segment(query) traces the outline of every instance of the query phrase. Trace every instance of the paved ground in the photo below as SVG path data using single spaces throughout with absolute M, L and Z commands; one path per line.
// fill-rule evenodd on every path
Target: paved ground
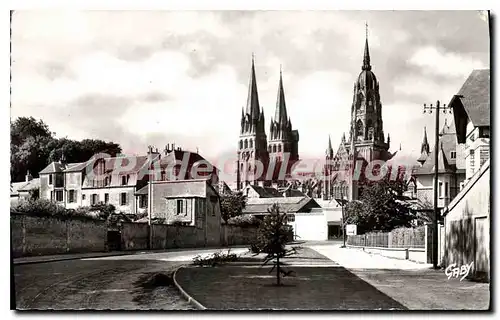
M 405 260 L 393 259 L 374 254 L 369 254 L 357 249 L 341 248 L 335 245 L 328 246 L 311 246 L 311 248 L 344 266 L 351 272 L 360 278 L 412 310 L 487 310 L 490 305 L 490 283 L 478 283 L 465 280 L 461 282 L 457 279 L 448 279 L 443 270 L 433 270 L 429 264 L 420 264 Z
M 167 276 L 177 267 L 190 262 L 194 255 L 218 251 L 213 249 L 188 250 L 165 253 L 140 254 L 100 258 L 91 258 L 80 260 L 71 260 L 30 264 L 19 264 L 13 266 L 16 304 L 17 309 L 95 309 L 99 310 L 108 309 L 134 310 L 139 309 L 188 310 L 194 308 L 181 297 L 177 290 L 170 282 Z M 247 249 L 239 249 L 240 253 Z
M 381 309 L 385 310 L 396 309 L 405 310 L 404 306 L 361 279 L 346 269 L 334 263 L 327 258 L 308 248 L 303 248 L 297 256 L 288 258 L 284 261 L 289 264 L 285 269 L 294 271 L 294 275 L 283 279 L 284 286 L 275 286 L 276 280 L 274 272 L 270 274 L 270 268 L 250 264 L 246 266 L 238 265 L 225 266 L 213 268 L 200 268 L 196 267 L 182 268 L 177 274 L 176 279 L 179 283 L 191 296 L 209 309 L 220 310 L 252 310 L 263 309 L 270 310 L 370 310 Z

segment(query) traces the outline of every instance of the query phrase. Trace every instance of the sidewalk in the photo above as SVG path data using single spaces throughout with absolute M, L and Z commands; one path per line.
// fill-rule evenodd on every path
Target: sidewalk
M 142 255 L 164 253 L 172 253 L 186 251 L 206 250 L 215 251 L 219 250 L 224 251 L 243 248 L 243 246 L 238 246 L 234 247 L 211 247 L 189 248 L 162 249 L 160 250 L 148 250 L 126 251 L 97 252 L 89 253 L 73 253 L 52 255 L 34 256 L 14 258 L 12 263 L 15 265 L 39 263 L 51 262 L 68 260 L 85 259 L 97 258 L 114 257 L 125 256 Z M 176 259 L 182 261 L 181 257 Z
M 334 245 L 323 245 L 319 246 L 315 245 L 306 245 L 310 248 L 349 269 L 387 269 L 410 270 L 417 270 L 428 269 L 432 267 L 432 264 L 426 264 L 418 263 L 408 260 L 402 260 L 369 253 L 357 248 L 341 248 L 340 245 L 332 244 Z
M 337 246 L 311 246 L 310 248 L 337 262 L 364 281 L 411 310 L 487 310 L 490 306 L 490 285 L 486 283 L 478 283 L 466 280 L 448 279 L 443 270 L 433 270 L 431 264 L 422 264 L 406 260 L 401 260 L 368 253 L 356 248 L 341 248 Z

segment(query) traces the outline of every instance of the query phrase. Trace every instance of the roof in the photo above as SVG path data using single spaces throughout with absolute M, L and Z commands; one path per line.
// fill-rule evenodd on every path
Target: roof
M 261 198 L 269 198 L 282 197 L 282 193 L 280 193 L 277 189 L 270 187 L 265 187 L 254 185 L 248 185 L 247 188 L 251 188 L 252 189 L 257 193 L 258 193 Z
M 51 163 L 41 171 L 40 170 L 39 174 L 45 174 L 61 172 L 64 170 L 64 165 L 59 162 L 55 162 L 55 161 Z
M 483 69 L 481 70 L 473 70 L 459 91 L 457 95 L 460 100 L 469 118 L 475 126 L 490 126 L 490 69 Z
M 204 198 L 207 196 L 206 192 L 207 186 L 211 187 L 207 182 L 209 181 L 201 178 L 196 180 L 187 180 L 165 181 L 157 181 L 152 184 L 153 192 L 154 196 L 158 196 L 168 198 L 202 197 Z M 149 192 L 149 185 L 146 185 L 135 193 L 135 195 L 147 195 Z
M 120 173 L 124 174 L 137 172 L 142 169 L 148 160 L 148 156 L 122 156 L 120 157 L 105 158 L 105 168 L 106 172 L 114 171 L 113 170 L 121 167 Z M 127 167 L 131 166 L 131 168 Z M 127 168 L 127 170 L 123 169 Z
M 67 164 L 65 170 L 64 168 L 64 172 L 77 172 L 82 170 L 86 167 L 87 163 L 88 162 L 82 162 L 80 163 L 73 163 Z
M 455 126 L 451 123 L 449 124 L 445 122 L 441 131 L 439 140 L 440 148 L 438 160 L 439 168 L 439 173 L 454 172 L 458 169 L 462 169 L 466 166 L 463 160 L 462 162 L 463 154 L 463 150 L 459 148 L 457 143 Z M 415 173 L 418 175 L 433 174 L 435 163 L 434 148 L 432 148 L 430 153 L 426 157 L 424 162 L 421 166 L 417 168 Z M 455 158 L 451 158 L 451 151 L 456 152 Z M 419 160 L 423 158 L 424 154 L 422 154 L 419 159 Z M 457 166 L 457 159 L 459 159 Z
M 307 197 L 290 197 L 268 198 L 248 198 L 247 203 L 242 213 L 249 214 L 266 214 L 269 212 L 266 210 L 274 204 L 277 203 L 283 211 L 289 213 L 304 212 L 308 212 L 312 208 L 320 208 L 319 204 L 313 199 L 306 196 Z
M 36 178 L 29 181 L 11 183 L 11 195 L 16 195 L 21 191 L 26 191 L 35 190 L 39 188 L 40 186 L 40 178 Z

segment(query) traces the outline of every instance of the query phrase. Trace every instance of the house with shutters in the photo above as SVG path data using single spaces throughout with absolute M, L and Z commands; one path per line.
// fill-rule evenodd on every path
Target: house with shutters
M 66 163 L 64 156 L 58 161 L 51 163 L 39 173 L 40 179 L 40 197 L 53 201 L 69 209 L 75 209 L 82 206 L 90 206 L 98 204 L 111 204 L 115 206 L 116 210 L 131 215 L 145 213 L 148 205 L 147 185 L 149 181 L 170 181 L 191 179 L 199 177 L 208 176 L 210 184 L 218 184 L 218 169 L 213 166 L 200 155 L 196 153 L 176 148 L 174 144 L 167 144 L 163 154 L 150 146 L 147 155 L 133 156 L 101 157 L 97 155 L 85 162 L 79 163 Z

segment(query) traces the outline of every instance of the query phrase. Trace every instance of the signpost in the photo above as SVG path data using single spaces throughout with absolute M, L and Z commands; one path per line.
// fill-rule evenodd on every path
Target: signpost
M 357 225 L 353 224 L 347 224 L 346 227 L 346 234 L 349 235 L 357 235 Z

